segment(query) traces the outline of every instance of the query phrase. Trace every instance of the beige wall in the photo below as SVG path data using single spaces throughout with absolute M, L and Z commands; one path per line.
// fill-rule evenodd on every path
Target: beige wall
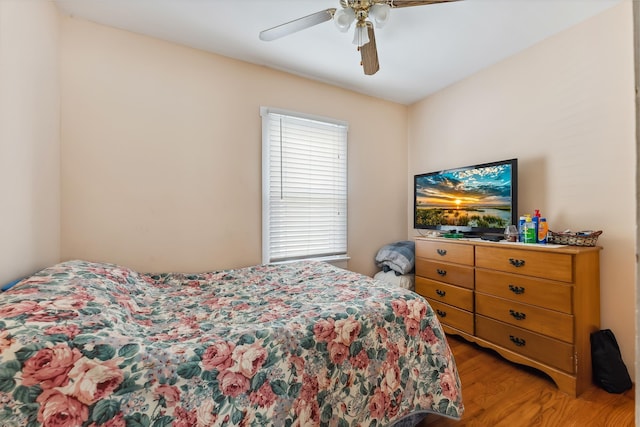
M 409 175 L 447 168 L 516 157 L 519 161 L 519 212 L 527 213 L 539 208 L 553 231 L 595 229 L 605 230 L 598 242 L 604 248 L 601 254 L 601 327 L 612 329 L 618 338 L 627 367 L 634 372 L 636 243 L 635 180 L 635 125 L 632 2 L 624 2 L 610 10 L 475 75 L 412 106 L 409 112 Z
M 21 0 L 1 0 L 0 6 L 0 284 L 22 277 L 59 261 L 60 229 L 60 207 L 59 160 L 60 156 L 59 127 L 58 38 L 58 14 L 51 2 L 28 2 Z
M 635 102 L 636 110 L 635 114 L 636 120 L 636 147 L 640 138 L 640 94 L 638 90 L 640 84 L 640 4 L 633 2 L 634 41 L 634 45 L 635 59 L 634 63 L 635 67 L 635 83 L 636 91 Z M 640 240 L 640 230 L 637 225 L 640 218 L 640 174 L 638 170 L 638 164 L 640 164 L 640 153 L 636 149 L 636 248 L 636 252 L 638 252 L 638 243 Z M 640 337 L 637 332 L 640 325 L 640 317 L 638 317 L 638 309 L 640 306 L 640 293 L 636 292 L 636 337 L 635 348 L 636 346 L 635 376 L 634 380 L 637 385 L 640 378 L 640 363 L 638 360 L 638 353 L 640 350 Z M 637 386 L 635 389 L 635 396 L 636 402 L 640 402 L 640 390 Z M 638 260 L 636 257 L 636 291 L 640 282 L 637 269 Z M 635 419 L 636 425 L 640 425 L 640 411 L 636 410 Z
M 381 245 L 406 237 L 407 107 L 358 94 L 260 67 L 154 39 L 64 16 L 61 22 L 62 136 L 62 259 L 79 258 L 119 263 L 144 271 L 170 270 L 195 271 L 235 267 L 261 263 L 261 135 L 260 106 L 270 106 L 349 121 L 349 268 L 369 275 L 375 272 L 373 258 Z

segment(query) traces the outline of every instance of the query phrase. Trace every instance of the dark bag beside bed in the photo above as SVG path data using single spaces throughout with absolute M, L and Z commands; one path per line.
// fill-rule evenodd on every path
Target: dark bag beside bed
M 627 369 L 623 361 L 616 338 L 610 329 L 606 329 L 593 332 L 590 337 L 592 358 L 593 378 L 594 383 L 608 392 L 613 393 L 621 393 L 632 388 L 632 382 Z

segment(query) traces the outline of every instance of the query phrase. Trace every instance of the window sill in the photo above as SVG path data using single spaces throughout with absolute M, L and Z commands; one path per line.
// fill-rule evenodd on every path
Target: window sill
M 306 259 L 308 260 L 319 261 L 331 263 L 338 262 L 346 262 L 350 260 L 349 256 L 345 254 L 346 255 L 340 255 L 324 257 L 310 258 Z
M 345 263 L 349 261 L 350 257 L 346 255 L 339 255 L 320 257 L 313 257 L 289 260 L 273 262 L 270 264 L 284 264 L 296 262 L 301 261 L 314 261 L 327 262 L 333 264 L 341 263 Z

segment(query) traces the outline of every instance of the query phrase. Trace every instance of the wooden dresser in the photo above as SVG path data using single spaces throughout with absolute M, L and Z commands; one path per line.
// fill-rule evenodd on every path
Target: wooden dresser
M 550 376 L 561 390 L 573 396 L 580 394 L 592 383 L 590 333 L 600 328 L 599 247 L 561 247 L 501 242 L 496 243 L 473 239 L 416 238 L 416 292 L 426 297 L 440 319 L 446 333 L 459 335 L 468 340 L 496 351 L 508 360 L 536 368 Z

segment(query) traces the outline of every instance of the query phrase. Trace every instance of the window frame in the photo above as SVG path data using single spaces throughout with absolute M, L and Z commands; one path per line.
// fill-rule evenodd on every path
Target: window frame
M 269 107 L 260 107 L 260 113 L 262 121 L 262 263 L 283 263 L 296 261 L 304 259 L 310 259 L 326 261 L 344 261 L 349 260 L 348 253 L 348 133 L 349 127 L 347 121 Z M 327 125 L 341 127 L 344 132 L 344 144 L 342 148 L 344 152 L 344 176 L 340 176 L 344 181 L 344 236 L 344 251 L 329 255 L 311 254 L 273 259 L 271 251 L 271 200 L 270 196 L 271 186 L 271 180 L 270 167 L 272 162 L 271 155 L 270 121 L 273 115 L 278 115 L 295 119 L 308 120 Z

